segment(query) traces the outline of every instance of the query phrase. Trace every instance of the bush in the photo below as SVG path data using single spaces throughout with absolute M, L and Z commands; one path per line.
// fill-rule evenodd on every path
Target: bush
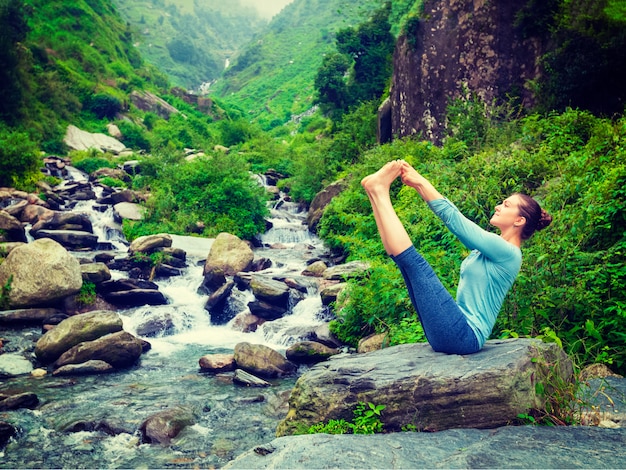
M 40 159 L 37 145 L 30 138 L 28 134 L 7 128 L 0 124 L 0 186 L 7 186 L 20 187 L 25 184 L 28 180 L 39 175 L 39 169 Z
M 113 96 L 105 94 L 97 94 L 90 97 L 85 104 L 85 108 L 90 111 L 99 119 L 113 119 L 122 108 L 122 104 L 120 100 Z

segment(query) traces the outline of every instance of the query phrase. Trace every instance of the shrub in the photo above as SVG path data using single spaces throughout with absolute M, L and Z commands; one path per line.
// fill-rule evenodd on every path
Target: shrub
M 4 126 L 0 125 L 0 186 L 21 186 L 29 179 L 38 176 L 38 172 L 40 160 L 37 146 L 26 133 L 10 129 Z

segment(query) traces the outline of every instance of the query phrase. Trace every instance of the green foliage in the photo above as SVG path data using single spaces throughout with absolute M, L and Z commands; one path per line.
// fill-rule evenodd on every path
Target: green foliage
M 0 310 L 5 310 L 9 308 L 10 304 L 10 299 L 11 285 L 14 276 L 10 275 L 6 282 L 0 289 Z
M 353 421 L 351 422 L 342 419 L 336 420 L 330 420 L 326 423 L 320 423 L 310 426 L 306 432 L 308 434 L 322 433 L 333 434 L 374 434 L 383 432 L 383 424 L 380 419 L 382 411 L 387 407 L 384 405 L 376 405 L 372 403 L 367 403 L 359 402 L 356 406 L 353 412 Z
M 94 283 L 89 281 L 84 281 L 79 292 L 76 296 L 76 301 L 79 306 L 87 306 L 93 304 L 96 300 L 96 287 Z
M 32 141 L 28 134 L 11 129 L 6 127 L 0 123 L 0 186 L 19 187 L 23 187 L 27 182 L 35 177 L 39 177 L 39 154 L 36 143 Z
M 204 236 L 215 236 L 221 232 L 228 232 L 248 240 L 265 229 L 266 201 L 264 191 L 252 177 L 242 156 L 218 152 L 211 157 L 198 158 L 190 162 L 171 160 L 167 161 L 165 157 L 153 158 L 154 179 L 145 180 L 151 186 L 152 194 L 146 205 L 148 210 L 144 219 L 140 223 L 124 226 L 132 230 L 131 234 L 125 232 L 131 239 L 138 234 L 165 232 L 179 234 L 195 232 L 199 221 L 205 225 Z M 146 172 L 150 170 L 146 164 Z
M 91 96 L 86 100 L 85 109 L 91 111 L 99 119 L 107 118 L 108 119 L 113 119 L 116 115 L 116 114 L 122 110 L 122 104 L 117 97 L 106 94 L 96 94 Z
M 125 182 L 121 180 L 111 177 L 103 177 L 98 179 L 98 182 L 102 184 L 110 187 L 123 188 L 127 188 L 128 184 Z
M 86 151 L 87 152 L 76 152 L 72 154 L 72 165 L 87 174 L 90 174 L 101 168 L 116 168 L 115 164 L 107 158 L 103 156 L 89 156 L 92 155 L 103 155 L 99 153 Z
M 610 116 L 616 113 L 623 113 L 626 94 L 623 85 L 626 81 L 626 22 L 623 8 L 614 0 L 582 0 L 577 2 L 560 1 L 554 17 L 550 40 L 554 45 L 541 60 L 545 71 L 538 83 L 538 94 L 541 102 L 545 109 L 555 109 L 561 111 L 571 106 L 589 110 L 597 114 Z
M 135 149 L 142 149 L 148 151 L 152 149 L 145 129 L 135 124 L 124 120 L 118 123 L 118 127 L 123 136 L 121 140 L 127 147 Z

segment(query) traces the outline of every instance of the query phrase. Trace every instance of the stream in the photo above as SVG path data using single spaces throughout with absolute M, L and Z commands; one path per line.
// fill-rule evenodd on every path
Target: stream
M 173 335 L 145 339 L 153 346 L 133 368 L 108 374 L 77 376 L 20 376 L 0 381 L 0 394 L 35 393 L 41 402 L 37 408 L 0 412 L 0 420 L 10 423 L 20 431 L 17 439 L 12 439 L 0 453 L 0 468 L 219 468 L 245 451 L 275 438 L 275 427 L 286 416 L 288 395 L 305 366 L 301 366 L 296 376 L 285 379 L 269 380 L 273 386 L 266 388 L 244 387 L 232 384 L 232 374 L 211 374 L 201 371 L 197 361 L 205 354 L 231 352 L 238 342 L 264 344 L 282 353 L 307 332 L 327 321 L 318 290 L 312 283 L 304 299 L 295 306 L 288 316 L 261 325 L 253 334 L 236 331 L 230 324 L 213 326 L 204 307 L 207 296 L 196 292 L 203 279 L 203 265 L 213 240 L 186 236 L 173 236 L 173 246 L 187 251 L 187 266 L 181 275 L 155 281 L 170 303 L 160 306 L 147 306 L 119 311 L 127 331 L 136 334 L 136 326 L 152 316 L 158 318 L 165 314 L 171 317 L 175 326 Z M 263 272 L 281 275 L 299 276 L 309 260 L 328 255 L 322 242 L 304 224 L 306 213 L 282 194 L 280 199 L 272 202 L 270 217 L 272 228 L 260 237 L 264 247 L 255 249 L 255 256 L 272 260 L 271 266 Z M 184 429 L 168 446 L 141 443 L 138 428 L 145 419 L 153 414 L 180 405 L 192 408 L 196 416 L 195 424 Z M 98 239 L 113 247 L 118 254 L 126 252 L 127 245 L 110 209 L 103 213 L 92 210 L 93 201 L 84 201 L 71 210 L 89 213 Z M 42 331 L 34 326 L 0 334 L 18 336 L 20 342 L 36 342 Z M 244 307 L 251 298 L 251 292 L 237 292 Z M 92 257 L 98 252 L 74 252 L 75 257 Z M 112 271 L 113 279 L 127 277 L 127 273 Z

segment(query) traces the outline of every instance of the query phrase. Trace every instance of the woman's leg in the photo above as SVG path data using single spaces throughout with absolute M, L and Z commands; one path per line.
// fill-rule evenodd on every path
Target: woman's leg
M 398 217 L 392 205 L 389 192 L 391 184 L 401 173 L 402 162 L 396 160 L 386 164 L 378 171 L 364 178 L 361 183 L 367 194 L 371 203 L 375 220 L 384 247 L 388 255 L 398 255 L 413 245 L 404 227 Z
M 430 266 L 416 251 L 403 225 L 399 219 L 391 202 L 389 190 L 392 183 L 401 173 L 402 161 L 392 161 L 383 166 L 379 171 L 364 178 L 361 182 L 370 200 L 378 230 L 385 249 L 399 267 L 404 278 L 412 302 L 417 312 L 429 342 L 435 351 L 457 354 L 467 354 L 476 352 L 479 348 L 475 335 L 469 326 L 465 317 L 452 297 L 443 286 Z
M 471 354 L 477 352 L 480 348 L 474 332 L 469 325 L 465 316 L 454 299 L 445 288 L 427 261 L 411 246 L 404 252 L 392 258 L 399 268 L 403 276 L 413 305 L 417 312 L 428 342 L 435 351 L 453 354 Z

